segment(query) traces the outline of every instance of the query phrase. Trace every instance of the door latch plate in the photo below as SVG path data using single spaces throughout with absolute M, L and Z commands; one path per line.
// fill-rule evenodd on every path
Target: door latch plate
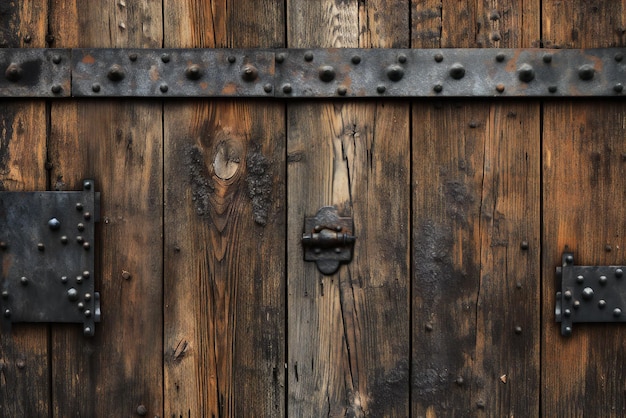
M 561 287 L 556 296 L 556 307 L 555 311 L 556 321 L 561 323 L 561 335 L 566 336 L 571 335 L 573 323 L 611 322 L 626 322 L 626 278 L 624 274 L 626 266 L 574 266 L 574 254 L 566 251 L 562 256 L 562 266 L 556 268 L 557 278 Z
M 305 218 L 305 223 L 304 232 L 302 238 L 302 244 L 304 248 L 304 260 L 316 262 L 319 271 L 327 275 L 335 273 L 338 269 L 341 263 L 346 263 L 352 260 L 352 250 L 356 237 L 352 235 L 353 231 L 353 221 L 351 217 L 340 217 L 336 208 L 331 206 L 326 206 L 319 209 L 315 216 Z
M 82 191 L 6 192 L 0 192 L 0 312 L 4 329 L 9 331 L 12 323 L 29 322 L 83 323 L 83 334 L 93 337 L 96 323 L 100 321 L 100 302 L 99 293 L 94 291 L 94 248 L 95 224 L 99 219 L 99 206 L 100 194 L 96 193 L 93 180 L 84 180 Z

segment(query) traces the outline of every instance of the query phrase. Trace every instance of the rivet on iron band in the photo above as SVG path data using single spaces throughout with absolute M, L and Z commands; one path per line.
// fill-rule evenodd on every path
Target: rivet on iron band
M 572 298 L 572 292 L 569 290 L 568 290 L 564 292 L 564 295 L 563 295 L 566 300 L 568 300 Z
M 623 54 L 621 53 L 616 53 L 614 57 L 615 61 L 620 62 L 623 60 Z
M 436 84 L 433 88 L 433 89 L 436 93 L 440 93 L 443 89 L 443 86 L 440 84 Z
M 570 317 L 571 315 L 571 310 L 569 309 L 565 309 L 563 312 L 564 316 L 566 317 Z
M 76 210 L 78 211 L 82 211 L 83 209 L 83 204 L 81 203 L 77 203 L 76 206 Z
M 92 331 L 91 327 L 85 327 L 83 332 L 85 336 L 89 336 L 93 335 L 93 331 Z
M 23 276 L 20 279 L 20 283 L 25 286 L 28 285 L 29 281 L 27 277 Z
M 566 336 L 570 336 L 572 333 L 572 328 L 568 326 L 564 328 L 563 335 Z
M 344 86 L 339 86 L 337 89 L 337 93 L 342 96 L 346 95 L 347 91 L 347 88 Z
M 39 251 L 44 251 L 45 249 L 45 245 L 43 243 L 39 243 L 38 242 L 37 247 Z
M 20 66 L 19 65 L 15 63 L 10 63 L 5 72 L 5 78 L 10 81 L 12 82 L 16 82 L 20 80 L 22 76 L 22 70 Z
M 54 84 L 51 88 L 51 91 L 55 94 L 57 94 L 61 93 L 62 89 L 62 87 L 58 84 Z
M 91 189 L 92 183 L 89 181 L 85 181 L 83 187 L 85 188 L 83 189 L 89 190 Z
M 521 326 L 516 326 L 514 330 L 515 334 L 520 335 L 522 332 L 522 330 Z
M 580 275 L 578 275 L 576 281 L 579 284 L 583 284 L 584 282 L 584 276 Z
M 607 276 L 603 275 L 599 277 L 599 283 L 602 285 L 606 285 L 606 284 L 608 280 Z
M 501 53 L 497 53 L 495 58 L 497 62 L 502 62 L 504 61 L 506 57 L 504 53 L 500 52 Z
M 236 62 L 236 57 L 231 55 L 232 56 L 228 56 L 227 61 L 228 59 L 228 62 L 232 64 Z
M 91 311 L 89 310 L 85 310 L 84 312 L 84 316 L 88 318 L 91 317 Z
M 438 53 L 434 55 L 434 60 L 438 63 L 442 62 L 444 58 L 442 54 L 440 53 Z
M 290 84 L 287 84 L 283 85 L 282 89 L 284 93 L 288 94 L 292 92 L 292 88 Z
M 268 83 L 266 84 L 265 84 L 263 88 L 266 93 L 271 93 L 273 89 L 273 88 L 272 84 Z
M 84 296 L 84 300 L 86 301 L 90 301 L 92 296 L 90 293 L 86 293 Z
M 577 301 L 574 301 L 573 305 L 574 309 L 579 309 L 580 305 L 580 301 L 576 300 Z
M 452 78 L 458 80 L 463 78 L 465 74 L 465 69 L 462 64 L 458 63 L 454 63 L 450 68 L 449 73 Z
M 76 239 L 77 243 L 82 244 L 84 242 L 84 238 L 81 236 L 77 236 Z
M 191 80 L 196 80 L 200 79 L 202 75 L 202 71 L 199 65 L 195 64 L 190 64 L 192 65 L 188 66 L 185 72 L 186 77 Z
M 165 53 L 161 55 L 161 59 L 163 63 L 168 63 L 170 60 L 170 55 L 166 53 Z
M 378 85 L 376 89 L 379 94 L 382 94 L 386 91 L 386 87 L 383 85 Z
M 258 71 L 254 66 L 250 65 L 247 65 L 243 67 L 241 74 L 242 80 L 250 82 L 256 80 L 258 76 Z
M 101 88 L 101 86 L 97 83 L 93 83 L 91 88 L 93 92 L 97 93 L 100 92 Z
M 121 66 L 117 64 L 113 64 L 109 69 L 107 76 L 108 79 L 115 82 L 120 81 L 125 78 L 125 74 L 122 67 Z
M 305 51 L 304 57 L 305 61 L 310 62 L 312 61 L 314 57 L 312 52 L 311 51 L 307 51 L 306 53 Z
M 553 55 L 550 53 L 545 53 L 542 58 L 543 62 L 547 64 L 552 62 Z
M 333 67 L 328 65 L 325 65 L 320 67 L 318 72 L 320 80 L 325 81 L 323 82 L 328 82 L 332 81 L 335 77 L 335 71 Z
M 358 65 L 361 61 L 361 57 L 358 55 L 356 55 L 351 58 L 351 62 L 356 65 Z
M 81 276 L 76 276 L 76 283 L 78 284 L 82 284 L 83 280 L 83 277 Z
M 84 244 L 83 242 L 83 247 L 85 250 L 89 250 L 90 248 L 90 244 L 89 242 L 85 242 Z
M 557 86 L 552 85 L 548 87 L 548 91 L 551 93 L 556 93 L 558 89 L 557 90 Z
M 398 62 L 401 63 L 406 63 L 407 61 L 407 56 L 404 54 L 400 54 L 398 57 Z
M 0 244 L 0 249 L 2 250 L 6 250 L 8 247 L 7 243 L 3 241 L 1 241 Z
M 623 270 L 620 268 L 619 268 L 615 270 L 615 274 L 616 278 L 619 278 L 623 277 Z
M 587 287 L 583 289 L 582 295 L 583 299 L 587 300 L 591 300 L 593 298 L 594 294 L 593 288 Z
M 58 230 L 61 226 L 61 225 L 60 221 L 56 218 L 52 218 L 48 221 L 48 225 L 51 230 Z
M 524 63 L 518 69 L 518 76 L 520 80 L 527 83 L 532 81 L 535 77 L 535 72 L 531 65 Z
M 162 93 L 166 93 L 169 89 L 168 85 L 164 83 L 162 83 L 159 88 Z
M 598 308 L 600 309 L 604 309 L 606 306 L 606 301 L 604 300 L 600 300 L 598 303 Z
M 7 290 L 3 290 L 5 291 L 2 291 L 2 298 L 4 299 L 8 299 L 9 295 L 9 292 Z
M 496 86 L 496 92 L 497 90 L 500 94 L 501 93 L 505 91 L 505 87 L 503 83 L 502 85 L 501 83 Z
M 137 53 L 130 53 L 128 56 L 129 60 L 134 62 L 135 60 L 136 62 L 138 55 L 137 57 Z
M 87 221 L 91 219 L 91 213 L 89 212 L 85 212 L 83 216 L 86 221 L 87 219 Z
M 283 63 L 286 57 L 284 53 L 280 53 L 276 55 L 275 61 L 278 63 Z
M 7 318 L 10 318 L 11 317 L 11 313 L 10 309 L 6 309 L 4 312 L 4 316 Z
M 73 302 L 74 301 L 78 300 L 78 291 L 74 288 L 69 288 L 67 292 L 68 299 Z
M 404 72 L 403 68 L 398 65 L 393 64 L 388 67 L 387 68 L 387 75 L 390 80 L 395 82 L 400 81 L 403 77 L 404 76 Z
M 623 90 L 623 85 L 620 83 L 618 83 L 613 86 L 613 88 L 614 92 L 619 93 L 621 93 Z
M 588 64 L 583 64 L 585 65 L 580 66 L 578 70 L 578 74 L 580 79 L 586 81 L 593 79 L 595 72 L 595 70 L 593 66 Z
M 61 282 L 64 284 L 65 284 L 69 281 L 68 280 L 67 276 L 62 276 L 61 278 Z
M 60 240 L 62 244 L 66 244 L 68 243 L 68 239 L 67 236 L 62 236 L 60 239 Z
M 620 308 L 615 308 L 613 311 L 613 315 L 614 317 L 618 317 L 621 316 L 622 312 Z
M 78 310 L 82 312 L 84 309 L 84 304 L 83 302 L 79 302 L 77 305 Z
M 574 260 L 573 256 L 571 254 L 566 256 L 565 260 L 567 264 L 572 264 Z
M 61 56 L 57 54 L 54 54 L 52 58 L 52 62 L 55 64 L 60 64 L 62 60 Z

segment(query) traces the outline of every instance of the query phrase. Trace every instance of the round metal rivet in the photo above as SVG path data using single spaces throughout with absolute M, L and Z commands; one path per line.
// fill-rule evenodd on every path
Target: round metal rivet
M 306 53 L 305 51 L 304 57 L 305 61 L 310 62 L 312 61 L 314 57 L 312 52 L 308 51 Z
M 61 225 L 60 221 L 56 218 L 52 218 L 48 221 L 48 225 L 51 230 L 57 230 L 59 229 Z
M 337 89 L 337 93 L 342 96 L 346 95 L 347 91 L 346 87 L 342 86 L 339 86 Z
M 518 78 L 522 81 L 527 83 L 531 81 L 535 78 L 535 74 L 534 70 L 531 65 L 525 63 L 521 65 L 518 69 Z
M 84 271 L 82 274 L 82 276 L 86 279 L 88 279 L 90 276 L 90 272 L 88 271 Z
M 616 53 L 614 57 L 615 61 L 620 62 L 623 60 L 623 54 L 621 53 Z
M 137 53 L 130 53 L 128 56 L 129 60 L 134 62 L 135 61 L 137 60 Z
M 89 181 L 85 181 L 83 185 L 84 189 L 86 190 L 90 190 L 92 186 L 92 183 Z
M 328 82 L 332 81 L 335 77 L 335 71 L 333 67 L 328 65 L 325 65 L 320 67 L 318 72 L 320 80 L 325 81 L 323 82 Z
M 571 310 L 569 309 L 565 309 L 563 313 L 565 317 L 570 317 L 571 315 Z
M 272 84 L 266 83 L 268 84 L 265 84 L 263 88 L 266 93 L 271 93 L 273 89 L 273 88 Z
M 528 241 L 522 241 L 520 245 L 520 248 L 523 250 L 528 250 L 529 246 L 529 245 Z
M 591 300 L 593 298 L 594 292 L 592 288 L 588 287 L 587 287 L 583 289 L 582 295 L 583 299 L 587 300 Z
M 27 44 L 31 42 L 32 41 L 32 37 L 29 35 L 25 35 L 23 39 L 26 44 L 27 42 Z
M 109 69 L 108 73 L 107 74 L 107 78 L 112 81 L 116 82 L 120 81 L 125 78 L 125 73 L 123 69 L 120 65 L 116 64 L 113 64 Z
M 167 63 L 170 61 L 170 55 L 166 53 L 165 53 L 161 55 L 161 58 L 162 62 Z
M 78 243 L 82 243 L 84 242 L 84 238 L 82 236 L 78 236 L 77 235 L 76 240 Z
M 202 75 L 202 71 L 199 65 L 195 64 L 191 64 L 193 65 L 188 66 L 185 72 L 186 77 L 191 80 L 196 80 L 200 79 Z
M 505 91 L 505 87 L 503 83 L 502 85 L 501 83 L 496 86 L 496 90 L 500 93 L 504 92 Z
M 378 85 L 376 91 L 380 94 L 384 93 L 386 91 L 386 87 L 383 85 Z
M 83 280 L 83 277 L 81 276 L 77 276 L 76 279 L 76 283 L 78 284 L 82 284 Z
M 578 309 L 580 306 L 580 301 L 576 300 L 577 301 L 574 301 L 573 305 L 574 309 Z
M 230 64 L 231 62 L 231 64 L 236 62 L 236 57 L 231 55 L 230 57 L 229 55 L 227 59 Z
M 85 336 L 89 336 L 93 335 L 93 331 L 92 330 L 90 327 L 85 327 L 84 330 L 84 334 Z
M 504 61 L 506 57 L 505 54 L 500 52 L 501 53 L 497 53 L 495 58 L 497 62 L 502 62 Z
M 351 60 L 353 64 L 358 65 L 361 61 L 361 57 L 357 55 L 356 55 L 352 57 Z
M 563 332 L 565 336 L 570 336 L 572 333 L 572 328 L 568 326 L 564 328 L 564 332 Z
M 551 93 L 556 93 L 557 91 L 557 86 L 556 86 L 553 85 L 548 87 L 548 91 Z
M 69 281 L 68 280 L 67 276 L 62 276 L 61 278 L 61 282 L 64 284 L 65 284 Z
M 91 215 L 90 212 L 85 212 L 83 216 L 85 220 L 89 220 L 91 219 Z
M 6 309 L 4 312 L 4 316 L 7 318 L 10 318 L 11 317 L 11 313 L 10 309 Z
M 258 77 L 258 71 L 254 66 L 250 65 L 247 65 L 243 67 L 241 74 L 242 80 L 250 82 L 256 80 Z
M 390 80 L 395 82 L 399 81 L 403 78 L 404 74 L 404 71 L 402 67 L 394 64 L 387 67 L 387 73 L 386 71 L 387 76 Z
M 621 93 L 623 90 L 623 85 L 620 83 L 618 83 L 613 86 L 613 88 L 614 92 L 619 93 Z
M 444 58 L 442 54 L 440 53 L 438 53 L 434 55 L 434 60 L 438 63 L 442 62 Z
M 582 284 L 584 281 L 584 276 L 580 275 L 578 275 L 576 280 L 578 284 Z
M 88 318 L 91 317 L 91 310 L 88 310 L 88 309 L 84 311 L 84 316 Z
M 83 223 L 79 223 L 77 226 L 77 229 L 82 232 L 83 230 L 84 232 L 85 227 Z
M 516 326 L 514 332 L 515 330 L 515 333 L 519 335 L 520 334 L 522 333 L 522 328 L 520 326 Z
M 8 247 L 7 243 L 3 241 L 1 241 L 0 244 L 0 249 L 2 250 L 6 250 Z
M 615 270 L 615 275 L 617 278 L 621 278 L 623 275 L 623 270 L 620 268 L 619 268 Z
M 278 54 L 277 54 L 275 59 L 277 63 L 283 63 L 286 57 L 284 53 L 280 53 Z
M 433 89 L 435 92 L 439 93 L 443 90 L 443 86 L 440 84 L 438 84 L 434 86 Z
M 137 414 L 141 416 L 145 416 L 147 413 L 147 408 L 143 405 L 139 405 L 136 410 Z
M 164 83 L 162 84 L 161 84 L 159 88 L 162 93 L 166 93 L 169 89 L 168 85 Z
M 573 256 L 571 255 L 567 255 L 565 258 L 566 263 L 568 264 L 572 264 L 574 260 Z
M 292 92 L 292 88 L 290 84 L 284 84 L 282 88 L 283 92 L 288 94 Z
M 75 302 L 78 298 L 78 291 L 74 288 L 70 288 L 67 292 L 68 299 L 73 302 L 74 300 Z
M 54 94 L 58 94 L 61 93 L 62 89 L 62 87 L 58 84 L 54 84 L 51 89 L 51 90 Z
M 62 244 L 66 244 L 68 243 L 68 239 L 67 236 L 62 236 L 60 240 Z
M 543 55 L 543 59 L 542 57 L 544 63 L 551 63 L 552 61 L 552 57 L 553 57 L 551 53 L 547 53 Z
M 22 71 L 21 67 L 17 64 L 15 63 L 11 63 L 7 68 L 5 72 L 5 78 L 10 81 L 12 82 L 16 82 L 20 80 L 22 76 Z
M 101 88 L 101 86 L 97 83 L 93 83 L 91 88 L 93 92 L 97 93 L 100 92 Z
M 2 298 L 4 299 L 8 299 L 9 295 L 8 291 L 4 290 L 3 292 L 2 290 Z
M 85 250 L 89 250 L 90 248 L 90 244 L 89 242 L 85 242 L 83 245 L 83 247 Z
M 450 68 L 449 73 L 452 78 L 458 80 L 463 78 L 465 74 L 465 70 L 462 64 L 458 63 L 454 63 Z
M 45 245 L 43 243 L 39 243 L 38 242 L 37 247 L 39 251 L 44 251 L 45 249 Z
M 572 298 L 572 292 L 569 290 L 568 290 L 564 292 L 564 297 L 567 301 L 568 300 Z
M 76 210 L 81 211 L 83 210 L 83 206 L 82 203 L 77 203 L 76 206 Z
M 61 63 L 62 59 L 60 55 L 54 55 L 52 58 L 52 62 L 55 64 L 57 64 Z
M 91 295 L 90 293 L 86 293 L 84 296 L 85 301 L 90 301 L 92 296 Z
M 516 284 L 516 288 L 519 289 L 523 288 L 522 287 L 522 283 L 518 281 Z
M 600 309 L 604 309 L 606 306 L 606 302 L 605 300 L 601 300 L 598 302 L 598 306 Z
M 613 311 L 613 315 L 614 317 L 618 317 L 621 316 L 622 312 L 620 308 L 615 308 Z
M 606 285 L 607 281 L 608 280 L 606 276 L 603 275 L 599 277 L 599 283 L 602 285 Z
M 398 57 L 398 62 L 401 63 L 406 63 L 407 61 L 407 56 L 404 54 L 400 54 Z
M 84 307 L 84 303 L 83 302 L 79 302 L 77 305 L 77 307 L 79 311 L 83 311 L 85 306 Z
M 425 329 L 427 332 L 431 332 L 433 329 L 433 325 L 430 323 L 426 323 L 425 325 Z
M 594 76 L 595 72 L 595 70 L 593 66 L 588 64 L 586 64 L 579 67 L 578 72 L 579 78 L 582 80 L 587 81 L 591 80 Z

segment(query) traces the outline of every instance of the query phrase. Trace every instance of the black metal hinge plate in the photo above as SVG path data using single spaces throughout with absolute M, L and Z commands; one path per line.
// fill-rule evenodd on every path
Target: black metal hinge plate
M 565 336 L 571 335 L 573 323 L 581 323 L 604 322 L 608 323 L 619 322 L 626 322 L 626 278 L 624 274 L 626 266 L 574 266 L 574 257 L 572 253 L 565 252 L 562 257 L 562 266 L 558 267 L 556 271 L 560 288 L 556 296 L 556 307 L 555 311 L 556 321 L 561 323 L 561 333 Z
M 626 83 L 626 48 L 572 49 L 499 49 L 493 48 L 437 49 L 127 49 L 0 49 L 0 97 L 156 97 L 163 98 L 186 97 L 270 97 L 282 99 L 372 97 L 376 98 L 517 97 L 622 97 Z
M 93 180 L 84 180 L 84 191 L 40 192 L 0 192 L 0 252 L 1 264 L 0 287 L 0 311 L 2 315 L 4 329 L 10 329 L 11 323 L 28 322 L 82 323 L 84 335 L 94 336 L 96 322 L 100 322 L 100 308 L 99 293 L 94 291 L 94 252 L 95 224 L 99 219 L 99 193 L 95 193 Z

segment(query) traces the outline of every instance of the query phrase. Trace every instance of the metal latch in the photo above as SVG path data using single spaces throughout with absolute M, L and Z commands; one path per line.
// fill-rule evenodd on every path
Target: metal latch
M 555 312 L 556 322 L 561 322 L 561 335 L 566 336 L 571 335 L 573 323 L 610 322 L 626 322 L 626 280 L 624 276 L 625 266 L 574 266 L 574 257 L 572 253 L 566 252 L 562 256 L 562 266 L 556 268 L 557 279 L 560 283 L 561 288 L 556 295 L 556 307 Z
M 353 229 L 353 220 L 349 217 L 340 217 L 335 207 L 327 206 L 319 209 L 315 217 L 306 217 L 304 231 L 302 238 L 302 244 L 304 248 L 304 261 L 315 261 L 320 272 L 327 275 L 334 274 L 338 269 L 341 262 L 349 262 L 352 258 L 352 250 L 356 237 L 352 235 Z
M 82 191 L 9 192 L 0 192 L 0 310 L 4 330 L 9 331 L 12 323 L 25 322 L 47 322 L 82 323 L 84 336 L 94 336 L 95 323 L 100 321 L 100 294 L 94 291 L 94 252 L 95 222 L 99 221 L 100 194 L 96 192 L 93 180 L 84 180 Z

